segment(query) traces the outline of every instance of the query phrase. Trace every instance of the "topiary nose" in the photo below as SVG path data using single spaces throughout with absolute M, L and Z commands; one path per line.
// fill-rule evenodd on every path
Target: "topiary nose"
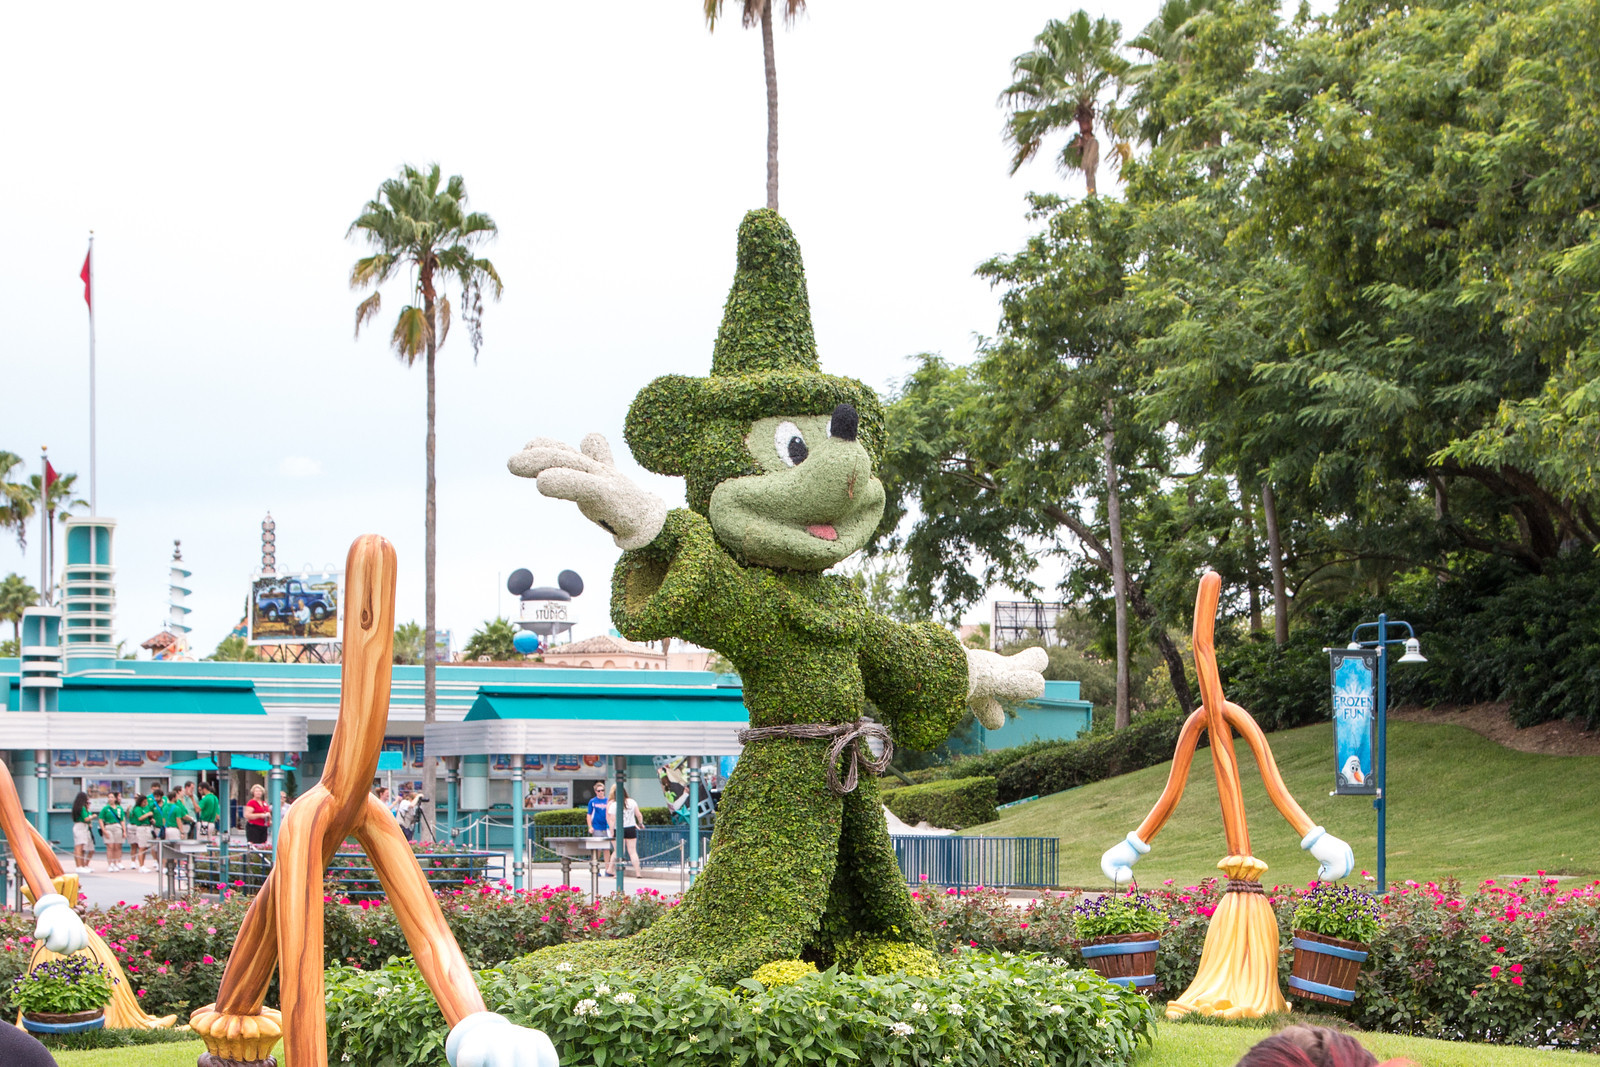
M 855 408 L 850 403 L 840 403 L 832 413 L 830 425 L 830 436 L 848 442 L 854 442 L 857 437 L 859 417 Z

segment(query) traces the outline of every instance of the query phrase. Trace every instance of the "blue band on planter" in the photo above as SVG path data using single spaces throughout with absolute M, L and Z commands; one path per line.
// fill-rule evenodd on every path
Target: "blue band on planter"
M 23 1017 L 23 1025 L 26 1030 L 34 1033 L 55 1034 L 75 1033 L 104 1028 L 105 1022 L 104 1014 L 91 1019 L 67 1023 L 48 1023 Z
M 1354 991 L 1305 980 L 1291 975 L 1288 980 L 1289 987 L 1302 992 L 1318 994 L 1324 996 L 1347 1002 L 1354 1001 Z
M 1105 979 L 1118 986 L 1127 987 L 1131 986 L 1135 988 L 1154 985 L 1157 977 L 1153 974 L 1140 976 L 1122 977 L 1116 977 Z
M 1292 947 L 1354 961 L 1364 961 L 1370 954 L 1366 951 L 1350 949 L 1318 942 L 1311 941 L 1296 937 L 1292 939 Z
M 1132 942 L 1092 945 L 1082 946 L 1080 950 L 1082 956 L 1087 959 L 1111 955 L 1132 954 L 1157 950 L 1160 943 L 1158 939 L 1153 941 Z

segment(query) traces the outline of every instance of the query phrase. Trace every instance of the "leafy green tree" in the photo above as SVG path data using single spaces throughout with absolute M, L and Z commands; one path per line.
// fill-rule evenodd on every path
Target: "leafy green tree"
M 19 575 L 12 573 L 0 582 L 0 621 L 9 621 L 13 626 L 13 642 L 20 645 L 20 619 L 27 608 L 35 606 L 39 603 L 39 593 Z
M 27 483 L 14 481 L 15 474 L 24 462 L 20 456 L 6 451 L 0 451 L 0 528 L 10 529 L 16 536 L 19 548 L 25 550 L 28 524 L 34 513 L 33 497 L 29 496 Z
M 1129 63 L 1121 53 L 1121 27 L 1119 22 L 1101 17 L 1092 21 L 1086 11 L 1079 10 L 1064 21 L 1050 20 L 1034 41 L 1034 48 L 1012 60 L 1013 81 L 1000 95 L 1010 112 L 1005 129 L 1006 140 L 1014 146 L 1011 174 L 1036 155 L 1047 137 L 1060 130 L 1075 130 L 1057 161 L 1064 173 L 1076 170 L 1084 173 L 1088 195 L 1096 196 L 1101 150 L 1096 128 L 1104 129 L 1119 147 L 1119 153 L 1127 151 L 1116 125 L 1116 104 Z
M 849 580 L 864 597 L 869 609 L 901 622 L 911 623 L 930 620 L 931 614 L 914 602 L 906 583 L 906 561 L 901 557 L 890 554 L 862 559 L 846 572 Z
M 760 26 L 762 40 L 767 102 L 768 136 L 767 141 L 767 209 L 778 211 L 778 99 L 772 19 L 774 2 L 782 6 L 786 24 L 792 24 L 798 13 L 806 7 L 806 0 L 739 0 L 743 27 Z M 703 9 L 708 29 L 714 32 L 717 20 L 722 14 L 724 0 L 703 0 Z
M 438 163 L 424 170 L 404 165 L 398 177 L 386 180 L 350 226 L 346 237 L 362 239 L 374 251 L 356 262 L 348 278 L 352 290 L 374 290 L 356 308 L 355 332 L 381 312 L 381 286 L 398 274 L 410 277 L 414 301 L 402 308 L 389 338 L 395 354 L 408 368 L 422 357 L 426 373 L 425 606 L 423 661 L 425 668 L 425 723 L 436 721 L 436 358 L 449 333 L 453 312 L 447 289 L 457 287 L 475 361 L 481 345 L 482 296 L 485 291 L 498 300 L 503 286 L 493 262 L 475 255 L 478 247 L 498 234 L 497 226 L 487 214 L 468 211 L 465 182 L 458 174 L 444 181 Z M 424 794 L 435 795 L 437 762 L 431 758 L 424 761 Z
M 523 655 L 515 649 L 514 640 L 517 631 L 508 618 L 498 617 L 485 622 L 483 626 L 472 634 L 463 651 L 464 661 L 475 661 L 485 656 L 494 661 L 511 661 L 523 659 Z
M 416 664 L 422 661 L 423 655 L 424 632 L 422 627 L 413 620 L 396 627 L 394 634 L 393 663 L 398 664 Z
M 247 644 L 245 637 L 235 634 L 231 634 L 221 640 L 211 655 L 204 658 L 211 661 L 242 662 L 257 662 L 260 658 L 256 649 Z

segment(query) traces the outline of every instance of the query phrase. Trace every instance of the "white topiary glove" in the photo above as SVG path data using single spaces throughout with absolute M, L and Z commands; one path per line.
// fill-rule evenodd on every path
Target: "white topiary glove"
M 1318 876 L 1320 880 L 1331 881 L 1347 877 L 1354 870 L 1354 858 L 1351 846 L 1342 840 L 1330 834 L 1321 826 L 1316 826 L 1302 840 L 1301 847 L 1319 861 Z
M 1116 886 L 1132 881 L 1132 867 L 1141 857 L 1149 852 L 1151 847 L 1139 838 L 1136 833 L 1130 832 L 1124 840 L 1105 852 L 1101 860 L 1101 868 L 1106 877 Z
M 602 434 L 592 433 L 583 438 L 580 450 L 550 438 L 535 438 L 507 460 L 508 469 L 515 475 L 536 479 L 540 493 L 549 497 L 574 501 L 585 516 L 612 534 L 617 545 L 624 550 L 641 548 L 653 541 L 666 521 L 667 507 L 659 497 L 635 485 L 616 470 L 610 446 Z
M 36 923 L 34 936 L 50 950 L 63 955 L 79 951 L 88 945 L 88 932 L 81 918 L 62 894 L 51 893 L 40 897 L 33 906 Z
M 1048 655 L 1044 649 L 1036 646 L 1007 657 L 984 649 L 966 648 L 969 685 L 968 702 L 981 725 L 990 730 L 999 729 L 1006 722 L 1002 705 L 1015 704 L 1041 696 L 1044 691 L 1043 671 L 1048 665 Z
M 559 1060 L 552 1042 L 543 1031 L 516 1025 L 501 1015 L 486 1011 L 469 1014 L 453 1027 L 447 1038 L 446 1047 L 447 1060 L 451 1067 L 559 1067 Z

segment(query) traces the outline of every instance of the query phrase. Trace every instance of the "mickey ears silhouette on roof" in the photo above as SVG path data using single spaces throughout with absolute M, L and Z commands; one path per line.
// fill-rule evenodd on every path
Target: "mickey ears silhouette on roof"
M 518 568 L 511 573 L 507 581 L 507 589 L 513 596 L 524 597 L 531 592 L 537 595 L 545 590 L 533 590 L 534 575 L 528 568 Z M 573 570 L 563 570 L 558 574 L 557 581 L 560 592 L 569 597 L 576 597 L 582 594 L 584 587 L 583 579 Z

